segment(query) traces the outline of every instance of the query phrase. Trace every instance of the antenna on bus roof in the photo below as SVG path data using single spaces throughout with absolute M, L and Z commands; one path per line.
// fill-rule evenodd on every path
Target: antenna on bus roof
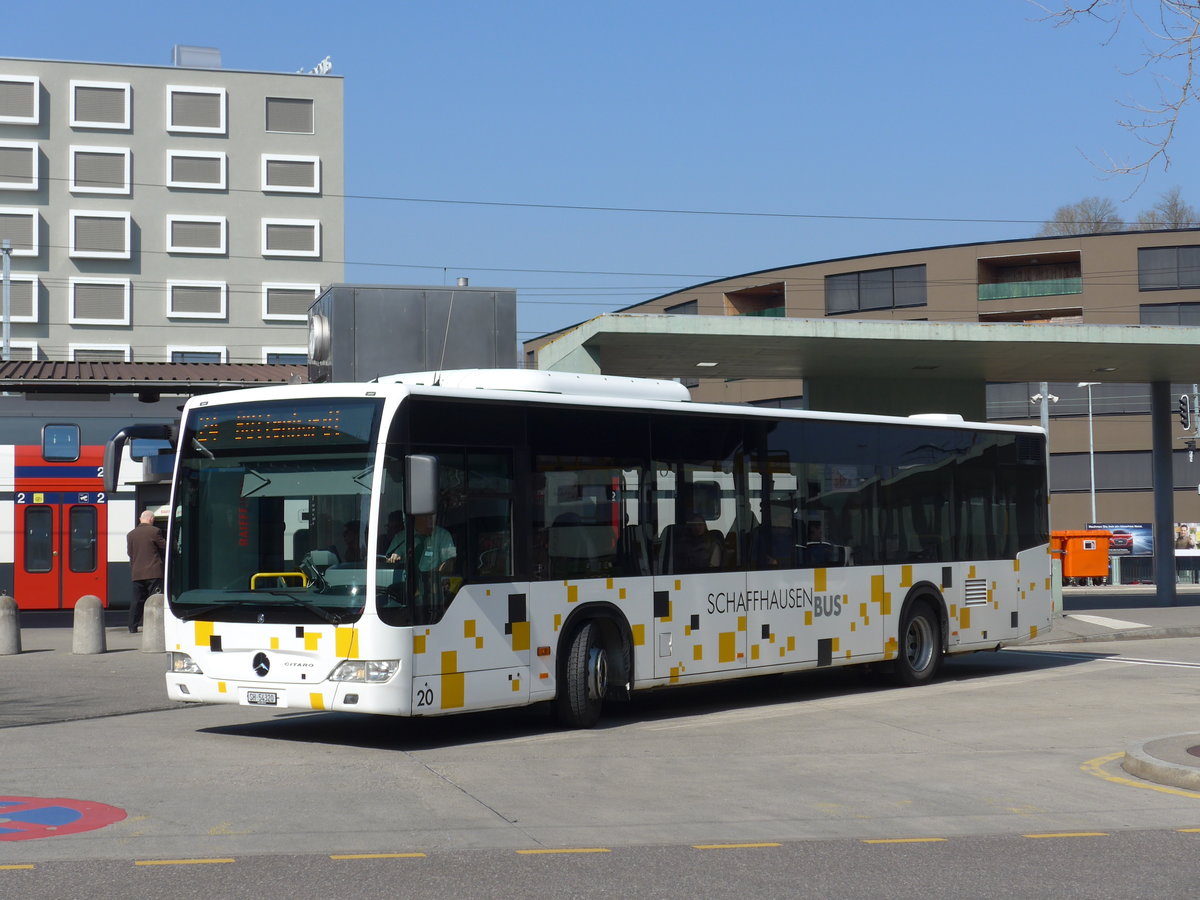
M 443 344 L 433 383 L 435 387 L 440 384 L 440 374 L 444 367 L 445 355 L 447 347 L 455 295 L 455 291 L 451 291 L 444 332 Z M 456 284 L 460 287 L 466 287 L 469 283 L 468 278 L 464 277 L 459 277 Z

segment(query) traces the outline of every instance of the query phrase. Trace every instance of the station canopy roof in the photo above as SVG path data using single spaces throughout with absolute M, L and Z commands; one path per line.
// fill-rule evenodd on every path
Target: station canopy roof
M 539 368 L 601 372 L 605 374 L 668 378 L 690 375 L 712 378 L 800 378 L 909 379 L 937 381 L 970 379 L 985 382 L 1060 382 L 1083 381 L 1129 383 L 1171 382 L 1183 384 L 1200 380 L 1200 328 L 1138 325 L 1070 325 L 697 316 L 617 313 L 598 316 L 555 338 L 538 350 Z

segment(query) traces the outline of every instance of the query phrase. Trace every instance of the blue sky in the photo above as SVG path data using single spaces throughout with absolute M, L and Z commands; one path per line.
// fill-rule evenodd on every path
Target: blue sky
M 695 282 L 789 264 L 914 247 L 1030 236 L 1057 206 L 1094 194 L 1110 196 L 1131 220 L 1164 190 L 1179 184 L 1185 199 L 1200 206 L 1189 158 L 1196 158 L 1197 127 L 1186 120 L 1175 142 L 1175 164 L 1145 180 L 1107 177 L 1090 159 L 1135 158 L 1142 149 L 1116 122 L 1128 113 L 1117 102 L 1152 101 L 1157 90 L 1150 76 L 1126 74 L 1139 65 L 1143 34 L 1127 26 L 1110 41 L 1111 28 L 1094 23 L 1053 29 L 1026 0 L 821 3 L 787 0 L 609 0 L 588 4 L 546 0 L 392 0 L 388 2 L 161 2 L 104 4 L 47 0 L 32 16 L 10 16 L 0 39 L 0 56 L 168 65 L 174 43 L 218 47 L 227 69 L 297 71 L 331 56 L 334 73 L 345 78 L 346 194 L 346 202 L 346 276 L 349 281 L 408 284 L 470 283 L 518 288 L 520 338 L 528 338 Z M 696 211 L 687 214 L 544 208 L 507 204 Z M 772 215 L 709 215 L 721 211 Z

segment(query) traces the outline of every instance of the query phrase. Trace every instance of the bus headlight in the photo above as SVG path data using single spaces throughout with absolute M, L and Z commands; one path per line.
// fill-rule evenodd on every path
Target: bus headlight
M 388 681 L 400 670 L 400 660 L 346 660 L 338 665 L 330 676 L 330 681 L 341 682 L 380 683 Z
M 203 674 L 202 670 L 189 654 L 178 652 L 170 652 L 168 655 L 168 672 L 176 674 Z

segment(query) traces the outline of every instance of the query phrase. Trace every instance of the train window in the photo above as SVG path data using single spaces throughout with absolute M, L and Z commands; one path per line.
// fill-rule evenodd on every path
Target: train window
M 25 512 L 24 526 L 25 530 L 24 553 L 24 568 L 28 573 L 44 573 L 52 571 L 53 563 L 53 512 L 49 506 L 28 506 Z
M 97 567 L 97 509 L 92 506 L 72 506 L 69 513 L 69 540 L 68 563 L 71 572 L 94 572 Z
M 80 441 L 80 430 L 78 425 L 72 424 L 48 424 L 43 427 L 42 443 L 44 459 L 49 462 L 70 462 L 79 459 Z

